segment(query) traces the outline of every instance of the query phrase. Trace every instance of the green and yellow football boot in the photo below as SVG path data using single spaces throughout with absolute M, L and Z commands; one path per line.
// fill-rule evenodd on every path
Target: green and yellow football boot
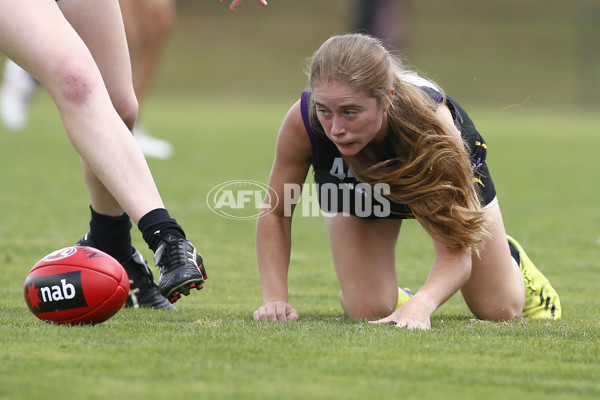
M 548 280 L 535 266 L 523 249 L 515 239 L 507 235 L 508 242 L 517 249 L 520 257 L 520 269 L 524 280 L 526 291 L 526 300 L 522 315 L 524 318 L 541 319 L 561 319 L 561 309 L 559 297 L 557 293 Z

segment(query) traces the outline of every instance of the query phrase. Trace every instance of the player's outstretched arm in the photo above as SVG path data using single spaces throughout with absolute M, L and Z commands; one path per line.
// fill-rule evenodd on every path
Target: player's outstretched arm
M 299 100 L 290 110 L 284 120 L 277 139 L 276 154 L 269 180 L 269 190 L 274 192 L 277 196 L 266 196 L 263 205 L 263 209 L 272 211 L 262 216 L 257 220 L 256 241 L 257 258 L 263 296 L 263 304 L 253 315 L 256 320 L 283 321 L 294 321 L 298 319 L 298 312 L 288 304 L 288 285 L 287 281 L 291 248 L 291 226 L 292 214 L 296 202 L 287 198 L 293 190 L 296 194 L 298 199 L 309 169 L 311 160 L 311 151 L 309 139 L 303 124 Z M 277 198 L 275 205 L 271 203 Z
M 243 0 L 233 0 L 233 1 L 230 6 L 230 10 L 233 12 L 235 12 L 238 6 L 241 4 Z M 267 6 L 267 1 L 265 0 L 258 0 L 259 3 L 264 6 Z M 220 0 L 221 3 L 223 3 L 227 0 Z

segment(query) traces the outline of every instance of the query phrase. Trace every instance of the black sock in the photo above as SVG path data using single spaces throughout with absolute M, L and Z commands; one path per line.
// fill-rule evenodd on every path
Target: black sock
M 132 226 L 129 216 L 126 213 L 119 216 L 111 216 L 100 214 L 93 210 L 90 205 L 91 214 L 90 227 L 90 234 L 96 248 L 110 255 L 119 261 L 123 261 L 130 257 L 134 251 L 132 246 L 131 235 L 130 231 Z
M 166 237 L 169 235 L 186 239 L 185 234 L 181 226 L 177 222 L 176 220 L 170 217 L 166 209 L 159 208 L 151 211 L 144 215 L 140 220 L 138 224 L 138 227 L 141 232 L 144 239 L 150 248 L 155 252 L 157 249 L 162 237 Z
M 512 258 L 513 257 L 516 261 L 518 266 L 519 265 L 520 267 L 520 256 L 518 251 L 509 241 L 509 246 Z

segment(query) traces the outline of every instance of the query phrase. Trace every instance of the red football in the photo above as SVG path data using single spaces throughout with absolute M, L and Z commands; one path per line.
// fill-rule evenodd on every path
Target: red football
M 97 324 L 105 321 L 119 311 L 126 301 L 129 291 L 129 277 L 119 262 L 107 254 L 94 248 L 83 246 L 75 246 L 57 250 L 47 255 L 34 265 L 27 276 L 24 287 L 24 296 L 28 307 L 35 316 L 44 321 L 60 324 Z

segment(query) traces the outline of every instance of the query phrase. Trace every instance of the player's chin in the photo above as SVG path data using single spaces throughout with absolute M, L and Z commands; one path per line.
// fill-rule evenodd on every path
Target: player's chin
M 350 157 L 355 156 L 362 150 L 362 146 L 355 142 L 350 142 L 352 143 L 344 144 L 337 144 L 336 142 L 336 146 L 338 150 L 343 156 Z

